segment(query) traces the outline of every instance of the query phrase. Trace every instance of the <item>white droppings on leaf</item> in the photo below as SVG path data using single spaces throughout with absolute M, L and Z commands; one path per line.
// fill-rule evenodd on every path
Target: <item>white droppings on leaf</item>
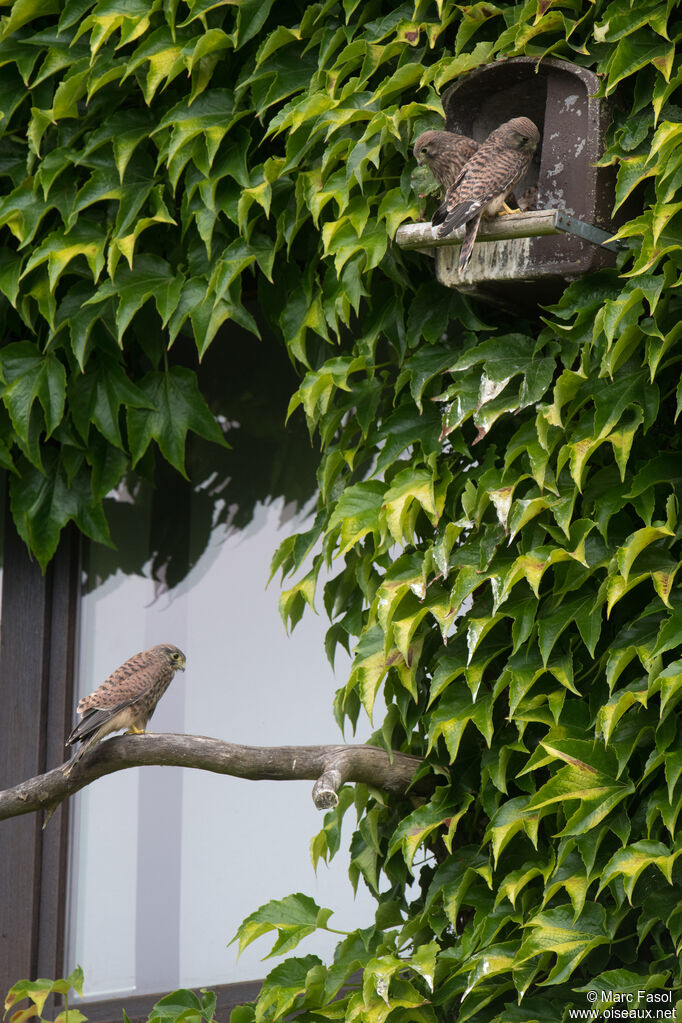
M 513 487 L 509 486 L 490 492 L 490 497 L 495 507 L 497 514 L 500 523 L 506 531 L 507 527 L 507 521 L 513 494 Z
M 481 377 L 481 382 L 479 392 L 479 403 L 478 408 L 495 398 L 504 388 L 512 377 L 510 375 L 498 380 L 491 380 L 484 371 Z
M 388 993 L 389 982 L 387 977 L 381 977 L 376 979 L 376 988 L 377 992 L 387 1005 L 389 1004 Z

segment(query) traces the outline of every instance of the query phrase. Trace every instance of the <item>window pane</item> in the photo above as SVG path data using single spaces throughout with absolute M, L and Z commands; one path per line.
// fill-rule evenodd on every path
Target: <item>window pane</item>
M 309 858 L 309 841 L 323 823 L 311 800 L 312 783 L 252 782 L 176 768 L 147 768 L 122 771 L 81 791 L 75 812 L 67 967 L 79 962 L 85 970 L 87 995 L 101 997 L 116 993 L 142 993 L 257 978 L 273 966 L 259 961 L 270 948 L 265 939 L 236 959 L 236 946 L 225 947 L 243 918 L 264 902 L 300 890 L 336 910 L 331 926 L 350 928 L 370 919 L 369 898 L 362 892 L 353 902 L 345 856 L 315 877 Z M 279 542 L 301 524 L 302 519 L 287 521 L 282 498 L 269 504 L 257 504 L 252 522 L 243 530 L 216 527 L 206 550 L 182 583 L 165 592 L 152 579 L 116 572 L 97 585 L 91 583 L 106 574 L 107 553 L 93 546 L 87 568 L 88 590 L 82 603 L 79 695 L 86 694 L 126 657 L 157 642 L 172 641 L 187 653 L 187 672 L 176 676 L 150 723 L 150 730 L 208 735 L 253 745 L 334 743 L 342 740 L 332 714 L 333 693 L 348 664 L 340 661 L 336 680 L 324 655 L 325 618 L 307 615 L 289 638 L 276 610 L 279 593 L 276 581 L 266 590 L 270 559 Z M 336 939 L 332 935 L 308 938 L 302 952 L 331 953 Z M 139 527 L 119 554 L 124 564 L 140 541 Z

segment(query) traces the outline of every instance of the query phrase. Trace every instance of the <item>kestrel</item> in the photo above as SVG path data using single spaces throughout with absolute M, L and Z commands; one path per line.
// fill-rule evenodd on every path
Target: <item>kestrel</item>
M 540 137 L 537 126 L 527 117 L 518 117 L 506 122 L 492 132 L 465 166 L 460 176 L 449 188 L 444 201 L 433 216 L 432 223 L 438 226 L 438 237 L 444 237 L 461 225 L 466 224 L 465 238 L 460 251 L 458 268 L 460 272 L 465 269 L 472 254 L 473 246 L 482 216 L 491 216 L 505 209 L 510 212 L 505 203 L 506 198 L 527 172 Z
M 415 142 L 413 148 L 414 156 L 420 166 L 427 166 L 444 190 L 447 191 L 459 177 L 465 165 L 478 149 L 480 145 L 471 138 L 448 131 L 429 130 L 422 133 Z
M 176 671 L 185 671 L 186 660 L 184 653 L 172 644 L 160 644 L 134 655 L 118 668 L 92 693 L 79 701 L 77 709 L 82 719 L 69 736 L 67 746 L 78 742 L 82 744 L 69 763 L 66 773 L 68 774 L 84 753 L 108 734 L 123 729 L 133 733 L 142 733 L 153 714 L 159 700 L 170 684 Z

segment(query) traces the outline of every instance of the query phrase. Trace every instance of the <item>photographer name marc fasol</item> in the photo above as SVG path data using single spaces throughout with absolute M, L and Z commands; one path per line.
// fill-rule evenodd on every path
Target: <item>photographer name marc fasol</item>
M 646 1003 L 672 1003 L 672 990 L 656 991 L 651 991 L 639 990 L 636 992 L 618 992 L 601 990 L 601 1000 L 613 1003 L 636 1003 L 644 1001 Z

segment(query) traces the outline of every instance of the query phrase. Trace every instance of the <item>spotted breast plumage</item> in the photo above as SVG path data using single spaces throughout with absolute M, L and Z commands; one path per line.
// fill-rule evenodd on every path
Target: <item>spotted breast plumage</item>
M 143 733 L 161 697 L 170 684 L 177 670 L 185 671 L 186 657 L 175 645 L 163 643 L 136 654 L 115 670 L 95 691 L 80 700 L 77 709 L 82 719 L 68 737 L 67 746 L 80 742 L 80 747 L 68 765 L 68 773 L 87 751 L 108 734 L 122 729 L 135 733 Z
M 413 153 L 418 165 L 428 167 L 445 192 L 451 187 L 460 176 L 465 165 L 478 149 L 479 145 L 476 141 L 466 136 L 447 131 L 429 130 L 420 134 L 413 145 Z
M 527 117 L 517 117 L 506 122 L 492 132 L 466 164 L 461 175 L 447 191 L 444 201 L 434 215 L 432 223 L 438 226 L 438 237 L 444 237 L 461 225 L 466 224 L 465 238 L 461 248 L 458 267 L 460 272 L 465 269 L 470 259 L 481 218 L 499 213 L 504 209 L 507 196 L 524 177 L 528 170 L 540 136 L 536 125 Z

